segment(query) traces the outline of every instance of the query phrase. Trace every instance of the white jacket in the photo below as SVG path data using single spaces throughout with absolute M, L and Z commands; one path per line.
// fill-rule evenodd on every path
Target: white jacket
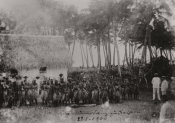
M 161 79 L 158 77 L 154 77 L 152 80 L 153 89 L 154 88 L 160 88 Z
M 163 80 L 161 86 L 161 91 L 167 91 L 168 87 L 168 81 L 167 80 Z

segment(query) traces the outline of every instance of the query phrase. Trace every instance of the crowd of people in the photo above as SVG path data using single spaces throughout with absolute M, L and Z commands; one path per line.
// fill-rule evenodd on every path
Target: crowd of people
M 64 75 L 60 74 L 58 79 L 43 78 L 37 77 L 31 81 L 27 76 L 22 77 L 18 76 L 13 77 L 9 76 L 4 77 L 0 74 L 0 107 L 23 106 L 37 105 L 41 103 L 42 105 L 47 106 L 55 106 L 77 104 L 101 104 L 107 101 L 111 103 L 118 103 L 122 100 L 128 100 L 139 99 L 139 90 L 138 81 L 134 78 L 129 78 L 125 77 L 124 79 L 119 78 L 116 76 L 111 76 L 104 73 L 99 73 L 95 72 L 89 73 L 83 73 L 75 73 L 68 76 L 67 81 L 64 80 Z M 175 82 L 175 77 L 169 78 L 165 76 L 159 77 L 156 72 L 152 80 L 153 90 L 153 100 L 155 101 L 157 97 L 157 99 L 167 103 L 164 103 L 161 109 L 160 116 L 160 121 L 163 121 L 165 118 L 165 113 L 170 107 L 174 106 L 174 102 L 167 96 L 171 93 L 169 97 L 174 98 L 174 86 L 172 86 Z
M 64 81 L 64 75 L 60 74 L 58 79 L 54 79 L 46 78 L 42 79 L 39 77 L 37 77 L 31 81 L 29 80 L 27 76 L 23 77 L 18 76 L 14 77 L 0 77 L 0 106 L 3 107 L 21 106 L 26 105 L 37 105 L 40 101 L 43 105 L 50 106 L 55 106 L 73 104 L 100 104 L 105 102 L 108 101 L 111 103 L 118 103 L 122 100 L 131 99 L 138 99 L 139 93 L 139 89 L 134 79 L 126 79 L 122 80 L 115 77 L 106 78 L 102 78 L 100 77 L 101 80 L 94 79 L 92 76 L 85 77 L 84 75 L 77 75 L 80 77 L 70 76 L 68 77 L 67 81 Z
M 62 74 L 59 75 L 59 79 L 54 79 L 46 78 L 42 79 L 39 77 L 37 77 L 31 81 L 27 76 L 23 77 L 18 76 L 12 77 L 10 76 L 6 77 L 0 76 L 0 106 L 10 107 L 16 105 L 20 106 L 25 105 L 37 105 L 39 101 L 44 105 L 53 105 L 58 106 L 56 105 L 79 104 L 79 103 L 86 104 L 100 104 L 106 102 L 104 101 L 108 101 L 111 103 L 118 103 L 122 100 L 139 99 L 139 84 L 137 79 L 133 78 L 126 78 L 122 79 L 116 76 L 111 76 L 106 73 L 100 73 L 94 72 L 90 73 L 75 73 L 68 76 L 67 81 L 64 80 L 64 75 Z M 157 99 L 164 102 L 167 100 L 168 91 L 169 85 L 169 81 L 170 81 L 167 77 L 163 76 L 160 78 L 157 73 L 156 73 L 152 80 L 153 90 L 153 100 Z

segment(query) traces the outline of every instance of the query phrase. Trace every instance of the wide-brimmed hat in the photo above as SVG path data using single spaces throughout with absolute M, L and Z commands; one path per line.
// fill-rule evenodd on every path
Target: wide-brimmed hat
M 172 80 L 175 80 L 175 77 L 171 77 Z
M 27 79 L 29 77 L 25 76 L 23 78 Z
M 159 75 L 157 74 L 159 73 L 154 73 L 155 76 Z
M 39 79 L 41 77 L 37 76 L 36 79 Z
M 59 76 L 63 76 L 62 72 L 60 75 L 59 73 Z

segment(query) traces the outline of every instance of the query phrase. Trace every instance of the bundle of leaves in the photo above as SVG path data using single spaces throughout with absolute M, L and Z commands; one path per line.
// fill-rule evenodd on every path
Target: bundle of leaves
M 172 74 L 172 70 L 170 64 L 169 65 L 169 60 L 166 58 L 162 56 L 160 57 L 159 57 L 154 61 L 152 71 L 154 72 L 152 73 L 157 73 L 161 76 L 170 76 Z
M 165 27 L 166 23 L 167 22 L 160 20 L 155 20 L 154 23 L 154 28 L 156 28 L 152 31 L 151 35 L 152 45 L 156 47 L 156 48 L 160 48 L 161 50 L 165 50 L 174 49 L 175 44 L 174 41 L 175 37 L 174 34 L 174 30 L 167 29 L 166 25 Z
M 148 85 L 150 87 L 152 87 L 151 81 L 154 76 L 155 72 L 156 74 L 157 72 L 160 77 L 163 76 L 165 76 L 170 77 L 172 74 L 172 68 L 170 64 L 169 65 L 169 60 L 166 58 L 162 56 L 159 57 L 155 59 L 153 59 L 153 63 L 148 64 L 146 65 L 141 68 L 146 79 L 147 79 Z M 145 83 L 145 82 L 144 78 L 142 81 L 144 81 L 141 83 Z

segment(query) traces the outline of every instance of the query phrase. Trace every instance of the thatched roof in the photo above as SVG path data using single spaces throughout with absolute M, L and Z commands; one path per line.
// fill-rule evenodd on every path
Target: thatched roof
M 12 53 L 14 57 L 13 56 L 14 67 L 20 70 L 23 69 L 28 69 L 39 68 L 45 66 L 46 66 L 49 68 L 62 68 L 67 67 L 71 65 L 72 61 L 65 43 L 64 41 L 64 37 L 60 36 L 45 36 L 25 35 L 9 35 L 10 47 L 12 47 Z

